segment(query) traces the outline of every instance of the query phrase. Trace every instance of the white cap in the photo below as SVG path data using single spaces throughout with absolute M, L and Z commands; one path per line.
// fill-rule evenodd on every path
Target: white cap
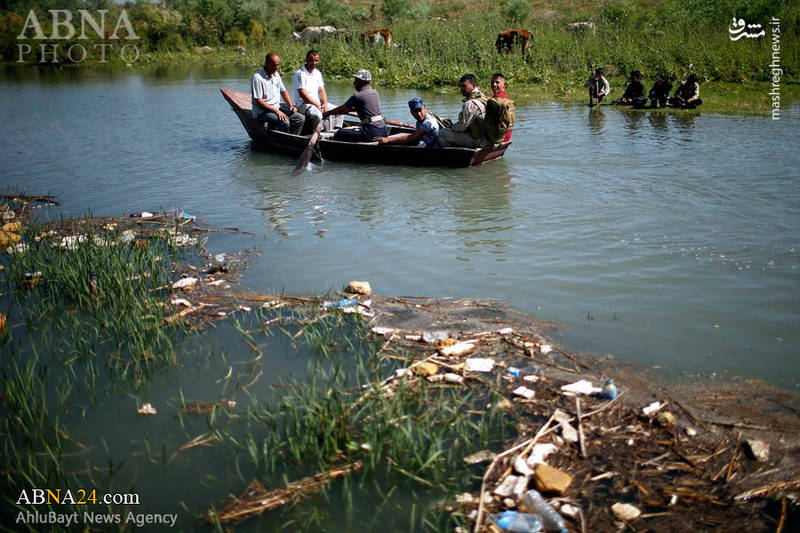
M 353 77 L 361 80 L 367 82 L 371 82 L 372 77 L 370 72 L 365 69 L 361 69 L 353 75 Z

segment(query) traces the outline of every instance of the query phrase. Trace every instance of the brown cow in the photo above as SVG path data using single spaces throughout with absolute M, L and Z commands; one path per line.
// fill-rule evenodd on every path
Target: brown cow
M 391 31 L 388 29 L 382 29 L 380 30 L 373 30 L 364 32 L 362 35 L 363 41 L 376 45 L 383 45 L 387 48 L 392 47 L 393 41 L 393 37 Z
M 512 30 L 507 30 L 499 33 L 496 42 L 496 47 L 499 54 L 510 53 L 515 43 L 519 43 L 523 55 L 527 56 L 532 34 L 528 30 L 522 29 L 516 29 Z

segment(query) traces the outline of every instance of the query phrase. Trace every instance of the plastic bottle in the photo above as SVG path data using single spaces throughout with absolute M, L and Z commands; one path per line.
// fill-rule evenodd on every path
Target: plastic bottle
M 617 397 L 618 391 L 616 386 L 613 382 L 613 379 L 608 378 L 605 382 L 605 384 L 600 394 L 601 398 L 609 399 L 613 399 Z
M 564 520 L 561 516 L 542 496 L 537 490 L 533 489 L 526 492 L 523 498 L 523 503 L 530 509 L 538 515 L 541 519 L 546 533 L 569 533 Z
M 501 514 L 490 515 L 490 519 L 498 525 L 502 530 L 514 533 L 537 533 L 542 531 L 543 526 L 540 517 L 534 514 L 522 513 L 515 511 L 506 511 Z
M 355 298 L 350 299 L 343 299 L 337 302 L 325 301 L 323 303 L 323 308 L 338 308 L 351 307 L 356 306 L 358 302 Z

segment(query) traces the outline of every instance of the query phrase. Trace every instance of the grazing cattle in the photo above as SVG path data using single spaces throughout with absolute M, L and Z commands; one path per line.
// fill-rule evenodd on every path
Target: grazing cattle
M 337 29 L 331 26 L 308 26 L 299 32 L 293 32 L 290 38 L 290 41 L 295 42 L 316 43 L 327 37 L 338 35 L 340 30 Z
M 388 48 L 393 47 L 393 37 L 391 31 L 387 29 L 382 29 L 380 30 L 373 30 L 364 32 L 362 35 L 363 40 L 368 43 L 375 45 L 382 45 Z
M 515 43 L 519 44 L 524 56 L 527 56 L 532 34 L 528 30 L 522 29 L 517 29 L 513 30 L 507 30 L 499 33 L 496 42 L 496 47 L 499 54 L 510 53 Z
M 595 24 L 592 22 L 574 22 L 566 24 L 568 28 L 572 31 L 579 32 L 595 32 L 596 28 Z

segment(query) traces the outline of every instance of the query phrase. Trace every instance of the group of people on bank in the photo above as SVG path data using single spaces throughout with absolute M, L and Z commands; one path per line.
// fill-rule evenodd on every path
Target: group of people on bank
M 698 77 L 692 72 L 678 87 L 671 98 L 669 95 L 673 85 L 664 74 L 660 74 L 646 97 L 644 95 L 644 87 L 641 82 L 642 76 L 641 71 L 635 70 L 630 73 L 630 81 L 623 95 L 618 99 L 612 102 L 613 105 L 629 105 L 635 108 L 645 108 L 649 102 L 651 108 L 670 107 L 693 109 L 702 104 Z M 589 88 L 590 105 L 595 98 L 598 104 L 611 92 L 610 85 L 605 77 L 603 68 L 597 68 L 594 75 L 583 85 Z
M 294 89 L 291 98 L 278 71 L 281 60 L 277 54 L 268 52 L 262 69 L 253 76 L 251 84 L 252 116 L 270 129 L 301 135 L 320 130 L 333 131 L 333 140 L 352 142 L 402 143 L 427 147 L 455 147 L 484 148 L 510 139 L 513 122 L 513 102 L 507 99 L 505 77 L 499 72 L 491 77 L 493 108 L 505 105 L 505 111 L 493 112 L 493 123 L 500 122 L 505 126 L 496 126 L 491 134 L 482 125 L 487 113 L 487 103 L 490 99 L 478 86 L 475 75 L 465 74 L 459 81 L 459 87 L 464 100 L 457 122 L 444 121 L 429 112 L 422 98 L 416 97 L 408 102 L 409 109 L 416 122 L 414 132 L 390 135 L 387 123 L 382 115 L 379 94 L 371 85 L 372 76 L 369 70 L 362 69 L 352 75 L 356 93 L 341 105 L 335 107 L 328 99 L 322 75 L 318 68 L 320 53 L 312 49 L 307 52 L 304 65 L 294 72 Z M 360 121 L 359 126 L 343 127 L 343 116 L 355 113 Z

